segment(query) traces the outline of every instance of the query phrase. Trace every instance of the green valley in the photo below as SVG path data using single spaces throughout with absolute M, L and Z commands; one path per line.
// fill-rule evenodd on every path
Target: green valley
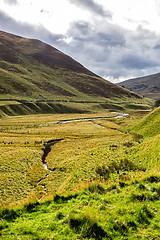
M 157 128 L 159 117 L 160 107 L 148 114 L 144 111 L 131 112 L 127 117 L 113 118 L 117 113 L 106 112 L 78 114 L 58 114 L 9 117 L 0 120 L 1 134 L 1 218 L 0 226 L 2 239 L 140 239 L 159 239 L 160 235 L 159 203 L 160 195 L 159 187 L 160 177 L 159 173 L 160 145 L 159 131 L 152 134 L 148 133 L 149 125 L 147 127 L 148 119 L 153 122 L 152 129 Z M 51 146 L 51 150 L 46 157 L 47 169 L 42 165 L 43 147 L 47 141 L 59 139 L 62 140 Z M 80 121 L 60 123 L 64 120 L 80 119 Z M 93 118 L 93 120 L 82 121 L 83 118 Z M 140 119 L 135 126 L 135 120 Z M 110 117 L 103 120 L 102 117 Z
M 82 239 L 91 240 L 120 240 L 147 239 L 156 240 L 160 239 L 160 127 L 160 107 L 155 108 L 156 104 L 153 99 L 148 99 L 124 88 L 116 85 L 96 75 L 68 56 L 56 49 L 38 40 L 24 38 L 0 31 L 0 171 L 1 175 L 0 182 L 0 239 L 8 240 L 12 239 L 31 240 L 72 240 Z

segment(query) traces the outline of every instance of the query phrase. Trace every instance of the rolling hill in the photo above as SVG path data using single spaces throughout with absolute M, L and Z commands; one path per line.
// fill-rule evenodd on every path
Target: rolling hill
M 109 98 L 141 98 L 136 94 L 107 81 L 98 76 L 84 67 L 79 63 L 55 48 L 38 40 L 23 38 L 15 35 L 0 31 L 0 100 L 5 98 L 10 99 L 17 98 L 15 99 L 40 100 L 50 99 L 85 100 L 92 100 L 103 101 Z
M 128 89 L 132 89 L 135 93 L 142 95 L 144 95 L 146 97 L 154 99 L 160 99 L 160 73 L 156 73 L 158 74 L 155 74 L 143 77 L 132 79 L 127 80 L 119 83 L 116 85 L 121 86 L 123 86 Z

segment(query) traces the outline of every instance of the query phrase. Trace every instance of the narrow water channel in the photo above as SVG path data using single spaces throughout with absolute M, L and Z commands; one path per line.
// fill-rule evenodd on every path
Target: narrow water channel
M 43 152 L 42 159 L 41 158 L 44 169 L 49 171 L 50 172 L 54 171 L 56 169 L 49 169 L 47 165 L 46 158 L 49 153 L 51 150 L 51 146 L 52 146 L 58 142 L 64 140 L 62 139 L 55 139 L 51 140 L 43 144 L 44 146 L 43 150 L 42 148 Z M 41 178 L 37 183 L 38 186 L 40 184 L 43 188 L 46 195 L 47 191 L 46 185 L 41 183 L 42 180 L 46 179 L 49 175 L 49 173 L 47 173 L 45 177 Z M 41 199 L 40 197 L 39 202 Z
M 51 150 L 51 146 L 55 145 L 56 143 L 61 141 L 64 139 L 60 138 L 62 139 L 54 139 L 49 141 L 45 143 L 44 144 L 44 148 L 41 150 L 43 150 L 42 161 L 44 169 L 51 171 L 49 172 L 54 171 L 54 170 L 49 169 L 47 166 L 46 158 Z
M 75 119 L 67 120 L 63 120 L 55 123 L 55 122 L 48 123 L 42 124 L 40 125 L 49 125 L 62 124 L 74 122 L 83 121 L 89 121 L 103 119 L 114 119 L 124 117 L 130 115 L 127 113 L 111 112 L 112 113 L 117 114 L 116 116 L 106 117 L 102 117 L 86 118 Z

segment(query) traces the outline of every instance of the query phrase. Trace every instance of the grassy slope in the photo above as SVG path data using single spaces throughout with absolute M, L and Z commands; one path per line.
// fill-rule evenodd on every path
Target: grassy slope
M 91 112 L 89 113 L 103 112 L 107 110 L 112 111 L 131 112 L 137 110 L 144 112 L 150 110 L 152 106 L 152 101 L 145 99 L 139 100 L 137 103 L 137 100 L 130 99 L 130 101 L 120 101 L 114 100 L 107 102 L 97 102 L 93 101 L 89 102 L 87 101 L 85 102 L 75 101 L 58 100 L 43 102 L 38 102 L 34 101 L 30 102 L 22 101 L 0 101 L 0 117 L 12 116 L 25 115 L 38 114 L 71 113 L 80 113 Z
M 63 119 L 72 119 L 86 117 L 91 115 L 84 114 L 80 116 L 78 114 L 68 115 L 44 115 L 8 118 L 0 121 L 1 129 L 1 158 L 2 166 L 1 185 L 3 204 L 11 207 L 1 210 L 1 218 L 0 227 L 2 230 L 2 239 L 11 239 L 15 237 L 22 239 L 115 239 L 160 239 L 160 214 L 159 210 L 160 190 L 159 188 L 160 178 L 159 174 L 160 170 L 159 160 L 160 144 L 160 138 L 158 133 L 152 137 L 148 137 L 143 140 L 134 135 L 125 132 L 124 130 L 128 124 L 132 123 L 140 117 L 138 113 L 129 116 L 123 119 L 116 119 L 112 121 L 104 120 L 99 120 L 62 124 L 40 125 L 46 123 L 55 123 Z M 52 147 L 51 151 L 47 157 L 48 168 L 55 169 L 50 173 L 43 168 L 41 163 L 42 149 L 41 151 L 42 143 L 52 138 L 62 138 L 65 139 Z M 139 122 L 146 121 L 152 114 L 152 120 L 159 116 L 154 112 L 159 112 L 159 108 Z M 11 206 L 17 203 L 17 208 Z M 100 117 L 106 114 L 99 113 Z M 96 117 L 98 114 L 91 114 Z M 49 176 L 45 178 L 48 172 Z M 114 129 L 123 131 L 119 132 Z M 36 183 L 41 179 L 39 184 Z M 136 133 L 140 134 L 140 130 Z M 50 200 L 42 202 L 46 199 Z
M 91 239 L 91 240 L 98 239 L 117 239 L 115 240 L 124 239 L 160 239 L 159 225 L 160 221 L 159 215 L 160 213 L 159 188 L 159 184 L 160 179 L 153 175 L 152 177 L 126 185 L 122 182 L 120 182 L 107 188 L 99 184 L 95 184 L 76 194 L 64 195 L 57 195 L 51 200 L 43 203 L 35 202 L 26 204 L 23 208 L 8 210 L 4 210 L 0 213 L 3 218 L 3 222 L 1 223 L 2 235 L 2 239 L 12 239 L 15 237 L 19 239 L 37 239 L 41 240 L 48 239 L 62 240 Z
M 155 99 L 160 99 L 160 73 L 159 73 L 148 76 L 139 78 L 138 78 L 127 80 L 118 84 L 120 86 L 124 85 L 127 89 L 131 89 L 135 92 L 139 94 L 144 95 L 147 97 Z
M 134 129 L 135 132 L 144 136 L 145 137 L 152 137 L 156 135 L 160 134 L 160 107 L 157 108 L 148 115 L 135 125 L 133 129 Z
M 138 161 L 142 161 L 148 169 L 153 169 L 156 173 L 157 169 L 157 165 L 159 164 L 160 158 L 160 111 L 160 107 L 154 110 L 148 115 L 141 120 L 136 124 L 133 125 L 132 130 L 135 133 L 142 136 L 144 140 L 142 142 L 139 146 L 135 148 L 134 153 L 134 158 L 138 160 Z

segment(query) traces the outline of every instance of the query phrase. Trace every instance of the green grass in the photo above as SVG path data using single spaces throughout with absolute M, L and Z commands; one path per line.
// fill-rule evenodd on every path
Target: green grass
M 13 116 L 25 115 L 38 114 L 43 114 L 64 113 L 95 113 L 99 112 L 103 113 L 105 111 L 113 111 L 128 112 L 143 111 L 141 112 L 149 111 L 152 107 L 152 102 L 147 99 L 143 99 L 138 105 L 136 100 L 131 99 L 129 103 L 123 102 L 119 100 L 113 100 L 109 102 L 105 102 L 103 103 L 94 101 L 92 102 L 83 101 L 83 103 L 80 102 L 80 100 L 76 101 L 71 101 L 69 100 L 65 102 L 63 102 L 63 100 L 46 101 L 42 102 L 34 101 L 22 101 L 24 100 L 18 101 L 0 101 L 0 117 Z
M 21 99 L 34 100 L 40 99 L 42 100 L 46 99 L 77 100 L 85 100 L 104 101 L 121 96 L 121 98 L 137 98 L 126 90 L 117 87 L 105 80 L 99 77 L 95 76 L 91 76 L 86 73 L 80 73 L 60 67 L 52 68 L 43 64 L 42 64 L 30 57 L 29 59 L 22 55 L 20 60 L 24 61 L 22 65 L 8 62 L 4 61 L 0 61 L 0 74 L 1 90 L 0 94 L 1 98 Z M 109 91 L 105 90 L 109 89 Z
M 98 184 L 91 185 L 91 186 L 76 194 L 61 195 L 57 194 L 50 200 L 40 203 L 36 201 L 25 204 L 23 207 L 15 208 L 6 208 L 0 211 L 1 221 L 0 226 L 2 239 L 11 239 L 15 238 L 22 239 L 101 239 L 159 239 L 160 235 L 160 220 L 159 216 L 160 212 L 160 191 L 159 184 L 160 178 L 152 175 L 152 179 L 156 179 L 156 181 L 152 181 L 151 178 L 145 178 L 141 181 L 131 182 L 128 184 L 122 184 L 121 180 L 117 184 L 106 186 Z
M 152 137 L 156 135 L 160 134 L 160 107 L 157 108 L 144 118 L 134 126 L 133 131 L 144 136 L 145 137 Z

